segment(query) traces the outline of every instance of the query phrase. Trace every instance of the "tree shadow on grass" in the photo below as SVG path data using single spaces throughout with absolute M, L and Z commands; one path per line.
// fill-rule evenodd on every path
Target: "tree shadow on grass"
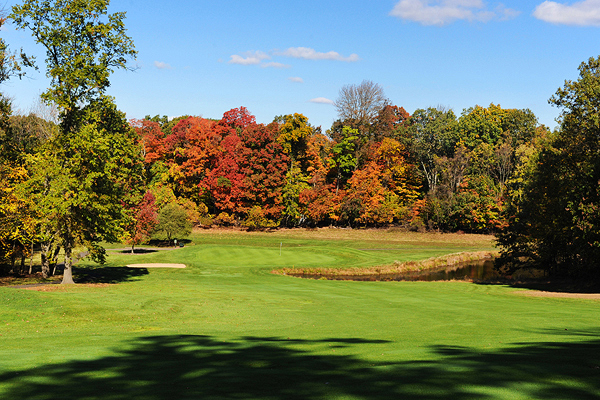
M 559 293 L 586 294 L 600 293 L 600 282 L 597 280 L 588 280 L 562 279 L 557 278 L 553 279 L 534 279 L 518 281 L 506 279 L 504 280 L 485 281 L 473 282 L 480 285 L 507 285 L 516 288 L 527 289 L 539 291 Z
M 105 266 L 80 266 L 78 265 L 74 272 L 74 279 L 76 283 L 106 283 L 113 284 L 122 282 L 138 280 L 142 276 L 149 274 L 148 270 L 144 268 L 113 267 Z
M 116 351 L 115 355 L 94 360 L 73 361 L 0 374 L 0 392 L 8 399 L 145 399 L 149 400 L 176 399 L 253 399 L 278 400 L 352 398 L 367 400 L 410 399 L 480 399 L 516 397 L 534 399 L 600 399 L 600 341 L 597 331 L 579 342 L 539 343 L 518 345 L 495 351 L 458 347 L 439 346 L 430 348 L 431 361 L 402 361 L 387 363 L 376 363 L 348 355 L 334 355 L 322 350 L 324 343 L 341 347 L 362 346 L 361 351 L 374 342 L 357 339 L 326 339 L 316 342 L 255 337 L 225 342 L 206 336 L 153 336 L 137 338 Z

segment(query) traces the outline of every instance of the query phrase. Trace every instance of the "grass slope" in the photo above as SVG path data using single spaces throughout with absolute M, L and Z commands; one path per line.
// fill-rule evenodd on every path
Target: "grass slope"
M 79 265 L 79 278 L 119 284 L 100 287 L 77 285 L 44 292 L 0 287 L 0 398 L 21 399 L 317 399 L 482 399 L 600 399 L 600 301 L 525 297 L 511 287 L 452 282 L 359 282 L 306 280 L 270 274 L 274 266 L 370 266 L 411 259 L 421 259 L 452 252 L 492 249 L 489 238 L 469 235 L 417 235 L 386 231 L 319 230 L 245 234 L 225 231 L 201 232 L 194 237 L 194 244 L 181 249 L 136 255 L 111 253 L 107 266 Z M 131 262 L 175 262 L 188 264 L 188 269 L 134 270 L 122 267 Z

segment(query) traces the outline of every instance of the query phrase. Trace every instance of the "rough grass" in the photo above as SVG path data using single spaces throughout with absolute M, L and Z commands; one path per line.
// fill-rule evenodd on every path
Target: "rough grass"
M 463 236 L 405 236 L 400 232 L 294 231 L 266 233 L 200 232 L 192 236 L 193 243 L 181 249 L 134 255 L 111 252 L 107 266 L 82 263 L 75 268 L 76 279 L 84 283 L 46 292 L 0 287 L 0 398 L 13 399 L 259 399 L 359 399 L 363 400 L 404 399 L 600 399 L 600 302 L 596 300 L 518 296 L 522 290 L 500 285 L 483 285 L 461 282 L 362 282 L 306 280 L 271 274 L 272 269 L 286 265 L 279 256 L 300 264 L 341 268 L 390 264 L 397 260 L 415 260 L 464 251 L 492 251 L 491 238 Z M 153 262 L 185 263 L 188 268 L 140 270 L 123 268 L 134 259 L 136 263 Z
M 274 274 L 300 276 L 304 275 L 319 276 L 317 275 L 328 276 L 365 276 L 374 275 L 378 276 L 385 275 L 395 275 L 409 272 L 429 270 L 447 266 L 452 266 L 463 263 L 474 261 L 493 259 L 497 256 L 498 252 L 482 251 L 477 252 L 464 252 L 435 257 L 424 260 L 410 261 L 400 262 L 396 261 L 391 265 L 375 266 L 369 267 L 339 268 L 283 268 L 272 270 Z

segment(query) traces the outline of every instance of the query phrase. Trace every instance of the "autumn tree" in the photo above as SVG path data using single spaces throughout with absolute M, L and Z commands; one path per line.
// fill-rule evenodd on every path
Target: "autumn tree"
M 149 191 L 147 191 L 139 202 L 132 207 L 130 211 L 133 215 L 126 232 L 126 243 L 131 245 L 131 253 L 134 254 L 134 246 L 138 245 L 150 239 L 152 233 L 158 222 L 158 213 L 154 195 Z
M 285 178 L 289 163 L 289 157 L 284 151 L 282 146 L 277 140 L 279 134 L 278 123 L 272 123 L 268 125 L 260 124 L 250 124 L 239 134 L 243 147 L 241 151 L 241 169 L 244 175 L 244 191 L 242 198 L 246 214 L 254 206 L 260 206 L 265 218 L 278 221 L 283 210 L 281 191 L 285 184 Z
M 219 145 L 222 136 L 215 130 L 215 122 L 201 117 L 190 117 L 180 121 L 172 130 L 172 134 L 166 136 L 162 141 L 165 162 L 168 168 L 168 181 L 177 197 L 184 197 L 201 204 L 203 192 L 202 182 L 206 177 L 219 154 Z
M 385 138 L 392 138 L 396 139 L 403 134 L 410 124 L 410 114 L 402 107 L 389 104 L 380 109 L 370 129 L 370 139 L 376 142 L 380 142 Z
M 279 129 L 279 134 L 277 141 L 282 145 L 284 152 L 290 156 L 291 162 L 303 163 L 307 147 L 308 140 L 313 133 L 313 129 L 308 122 L 308 118 L 301 114 L 295 112 L 295 114 L 286 115 L 283 119 L 284 122 Z
M 37 175 L 28 185 L 32 195 L 38 197 L 39 212 L 45 216 L 49 237 L 58 241 L 65 252 L 65 266 L 63 283 L 72 283 L 73 250 L 77 244 L 85 245 L 96 260 L 102 261 L 104 252 L 99 242 L 103 240 L 117 240 L 126 214 L 123 207 L 124 198 L 135 193 L 142 174 L 140 152 L 135 135 L 110 98 L 104 94 L 110 83 L 109 78 L 114 69 L 128 69 L 127 60 L 136 54 L 132 40 L 126 35 L 124 23 L 125 13 L 107 14 L 108 0 L 85 2 L 74 0 L 52 0 L 44 1 L 26 0 L 21 5 L 13 6 L 11 17 L 18 29 L 27 29 L 46 51 L 46 69 L 51 85 L 42 95 L 43 99 L 56 105 L 60 112 L 60 125 L 56 136 L 36 159 Z

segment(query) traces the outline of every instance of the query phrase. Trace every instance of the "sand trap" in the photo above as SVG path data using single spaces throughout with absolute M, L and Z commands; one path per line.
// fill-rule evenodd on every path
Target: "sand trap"
M 132 268 L 186 268 L 186 264 L 180 264 L 158 263 L 150 263 L 148 264 L 131 264 L 127 265 L 127 267 Z
M 525 296 L 540 297 L 565 298 L 587 299 L 600 300 L 600 294 L 592 293 L 593 294 L 585 293 L 575 293 L 555 292 L 533 291 L 522 291 L 518 293 Z

